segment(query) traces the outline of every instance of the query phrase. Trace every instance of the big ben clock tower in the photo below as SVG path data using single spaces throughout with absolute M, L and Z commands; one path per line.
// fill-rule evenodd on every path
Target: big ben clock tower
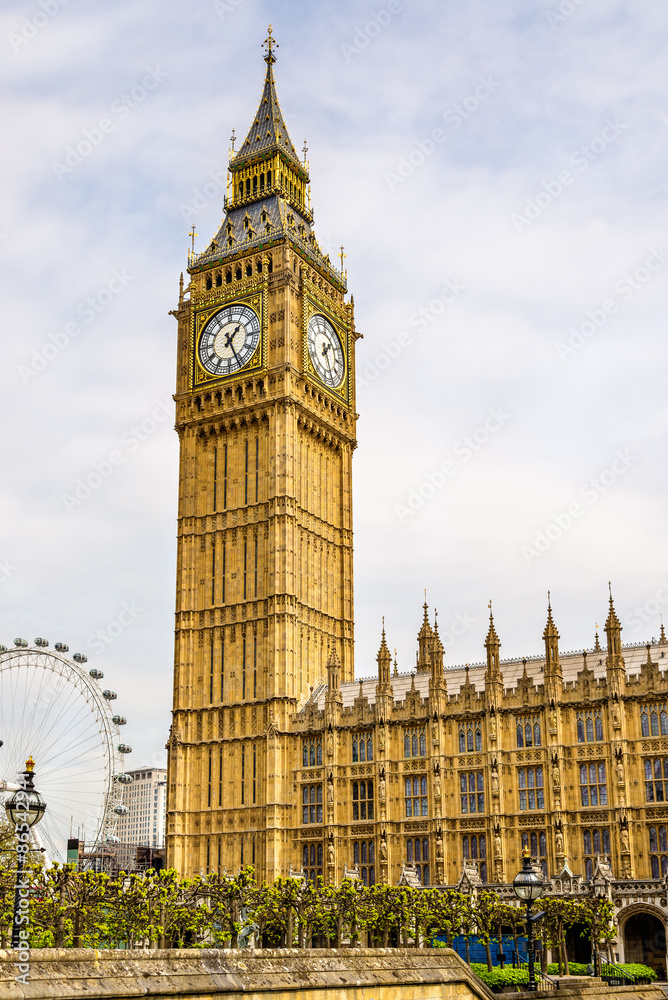
M 173 720 L 169 743 L 167 861 L 184 875 L 254 863 L 258 877 L 273 878 L 287 869 L 288 845 L 298 809 L 291 778 L 290 719 L 325 674 L 328 655 L 337 652 L 343 681 L 353 679 L 352 453 L 355 447 L 355 329 L 352 303 L 345 302 L 346 280 L 319 247 L 313 228 L 307 161 L 300 159 L 289 137 L 276 95 L 273 72 L 275 42 L 270 31 L 265 43 L 267 70 L 259 106 L 242 146 L 231 152 L 224 217 L 220 229 L 203 252 L 189 257 L 190 287 L 179 295 L 176 427 L 180 441 L 177 578 Z

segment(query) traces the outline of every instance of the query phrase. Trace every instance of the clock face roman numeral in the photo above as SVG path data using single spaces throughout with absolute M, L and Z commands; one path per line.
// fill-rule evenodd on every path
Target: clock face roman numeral
M 316 372 L 323 383 L 328 386 L 334 388 L 338 387 L 343 380 L 345 372 L 345 359 L 339 336 L 331 323 L 323 315 L 313 315 L 309 321 L 307 334 L 309 356 Z
M 245 366 L 257 349 L 260 339 L 261 326 L 259 318 L 253 310 L 246 306 L 236 304 L 224 308 L 214 315 L 206 324 L 201 334 L 198 349 L 200 363 L 209 374 L 217 376 L 232 374 Z

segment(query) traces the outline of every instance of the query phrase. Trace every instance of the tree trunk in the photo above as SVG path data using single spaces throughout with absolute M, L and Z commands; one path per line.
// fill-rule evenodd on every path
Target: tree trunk
M 468 934 L 464 935 L 465 939 L 465 944 L 466 962 L 470 967 L 470 938 Z
M 492 962 L 491 949 L 489 938 L 487 938 L 484 945 L 485 949 L 488 971 L 493 971 L 493 966 Z

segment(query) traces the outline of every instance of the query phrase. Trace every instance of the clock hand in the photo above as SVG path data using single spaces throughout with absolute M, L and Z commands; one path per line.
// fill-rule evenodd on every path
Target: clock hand
M 237 354 L 232 341 L 234 336 L 238 333 L 242 326 L 238 325 L 235 330 L 230 333 L 226 335 L 226 346 L 231 348 L 238 365 L 241 366 L 241 362 Z

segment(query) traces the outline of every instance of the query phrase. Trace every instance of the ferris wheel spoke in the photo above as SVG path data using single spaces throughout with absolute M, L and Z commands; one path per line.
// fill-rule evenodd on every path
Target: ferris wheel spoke
M 39 828 L 41 838 L 50 859 L 65 860 L 68 836 L 72 830 L 81 830 L 90 850 L 96 849 L 113 830 L 116 820 L 112 810 L 122 797 L 122 791 L 114 785 L 114 777 L 122 766 L 116 745 L 121 741 L 120 729 L 112 720 L 112 710 L 96 682 L 80 664 L 50 651 L 27 648 L 0 653 L 0 724 L 2 738 L 5 742 L 1 759 L 6 767 L 20 775 L 26 757 L 31 754 L 37 759 L 36 784 L 46 799 L 47 809 Z M 15 780 L 13 772 L 2 776 Z

